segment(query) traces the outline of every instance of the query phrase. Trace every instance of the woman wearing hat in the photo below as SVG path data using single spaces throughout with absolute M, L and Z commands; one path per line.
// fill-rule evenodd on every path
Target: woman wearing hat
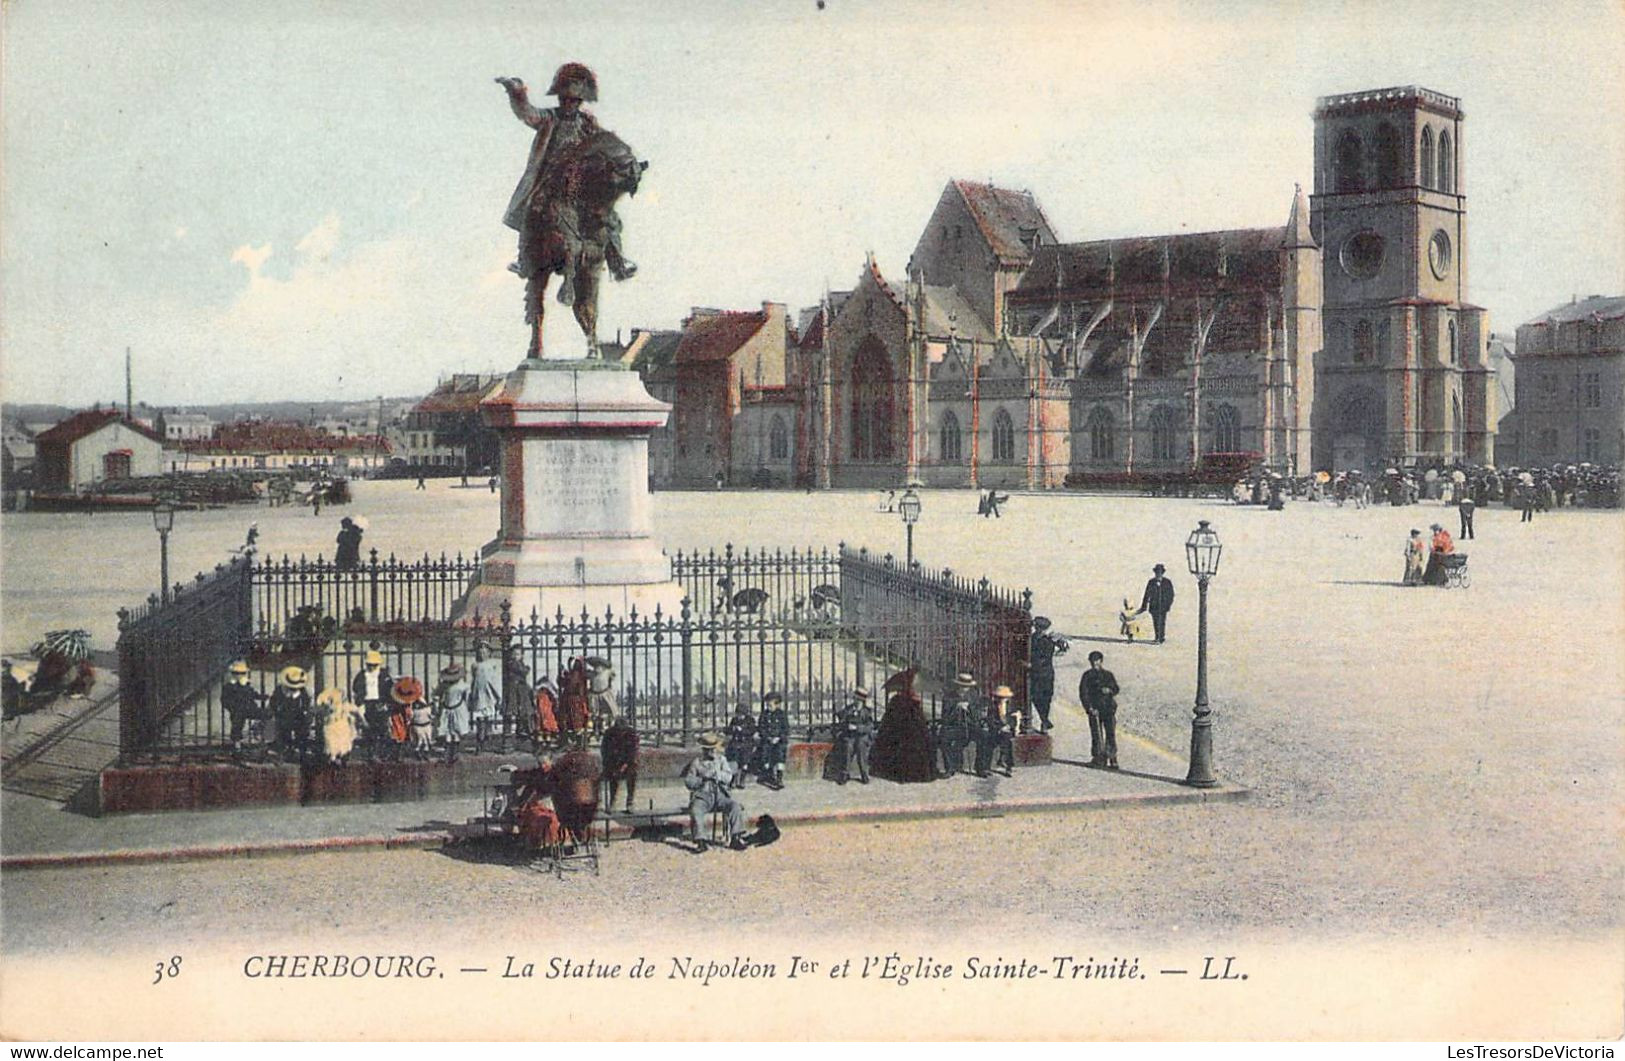
M 377 758 L 388 744 L 389 696 L 392 680 L 381 652 L 376 648 L 369 648 L 364 657 L 364 668 L 354 676 L 351 685 L 351 701 L 361 709 L 365 719 L 371 756 Z
M 1455 551 L 1453 541 L 1446 528 L 1436 523 L 1431 525 L 1432 534 L 1431 547 L 1423 579 L 1426 584 L 1437 586 L 1444 586 L 1447 580 L 1442 557 Z
M 441 670 L 435 696 L 440 730 L 447 742 L 447 763 L 456 762 L 459 742 L 469 734 L 471 728 L 468 710 L 469 685 L 462 665 L 454 661 Z
M 271 697 L 270 710 L 274 720 L 275 734 L 273 739 L 283 759 L 303 759 L 307 743 L 307 732 L 311 711 L 311 700 L 306 673 L 302 667 L 291 665 L 280 671 L 277 687 Z
M 927 782 L 935 779 L 929 726 L 924 713 L 922 699 L 914 687 L 918 668 L 910 668 L 888 677 L 883 689 L 889 696 L 875 742 L 873 765 L 875 775 L 902 783 Z

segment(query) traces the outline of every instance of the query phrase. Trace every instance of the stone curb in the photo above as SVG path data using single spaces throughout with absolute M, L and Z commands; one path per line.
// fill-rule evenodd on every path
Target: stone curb
M 248 844 L 41 854 L 0 857 L 0 871 L 133 865 L 351 851 L 434 849 L 457 839 L 452 830 L 435 830 L 406 834 L 342 836 Z M 1249 788 L 1223 783 L 1215 788 L 1115 795 L 1039 798 L 997 802 L 961 802 L 931 806 L 898 806 L 826 811 L 792 812 L 774 816 L 779 823 L 799 825 L 848 824 L 945 818 L 990 818 L 1018 814 L 1101 809 L 1115 805 L 1144 806 L 1240 800 L 1250 796 Z M 611 823 L 611 836 L 631 836 L 634 830 L 630 825 Z

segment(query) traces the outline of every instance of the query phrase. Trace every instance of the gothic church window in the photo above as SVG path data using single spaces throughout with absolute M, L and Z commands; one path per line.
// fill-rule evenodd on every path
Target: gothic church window
M 962 458 L 962 433 L 959 421 L 954 412 L 946 411 L 942 417 L 939 430 L 939 451 L 940 459 L 945 462 L 959 462 Z
M 1419 183 L 1426 188 L 1435 188 L 1435 160 L 1433 131 L 1430 126 L 1424 125 L 1421 133 L 1418 168 L 1420 179 Z
M 1457 323 L 1452 319 L 1447 325 L 1449 362 L 1455 365 L 1459 360 L 1458 337 Z
M 1362 173 L 1362 160 L 1363 146 L 1359 137 L 1353 130 L 1346 130 L 1338 142 L 1335 154 L 1335 187 L 1337 192 L 1355 192 L 1364 190 L 1364 181 Z
M 1015 455 L 1013 420 L 1005 409 L 999 409 L 994 418 L 992 426 L 992 441 L 993 461 L 998 462 L 1013 462 Z
M 1087 422 L 1089 435 L 1090 455 L 1091 460 L 1115 460 L 1115 423 L 1112 415 L 1105 407 L 1097 406 L 1090 412 Z
M 1377 128 L 1376 149 L 1377 182 L 1379 187 L 1388 188 L 1397 187 L 1405 183 L 1403 175 L 1401 142 L 1398 132 L 1391 124 L 1383 123 Z
M 1233 405 L 1226 403 L 1221 403 L 1210 407 L 1209 415 L 1210 429 L 1208 440 L 1208 452 L 1232 453 L 1241 451 L 1239 413 Z
M 1157 460 L 1176 460 L 1176 434 L 1177 428 L 1175 412 L 1170 406 L 1160 405 L 1153 410 L 1150 420 L 1152 457 Z
M 850 452 L 853 458 L 859 460 L 886 460 L 892 457 L 892 426 L 893 414 L 892 383 L 890 366 L 883 346 L 871 337 L 861 346 L 853 364 L 851 390 Z
M 1438 144 L 1437 188 L 1441 191 L 1452 194 L 1455 190 L 1454 163 L 1451 138 L 1448 131 L 1442 131 L 1439 137 Z
M 785 422 L 782 416 L 775 415 L 771 421 L 769 433 L 769 444 L 770 460 L 781 461 L 788 459 L 789 453 L 788 430 Z

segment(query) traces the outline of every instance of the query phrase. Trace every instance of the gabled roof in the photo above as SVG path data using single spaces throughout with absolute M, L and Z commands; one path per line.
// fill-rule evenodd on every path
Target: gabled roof
M 458 374 L 442 382 L 430 393 L 413 405 L 411 412 L 432 414 L 445 413 L 469 413 L 477 411 L 479 402 L 502 383 L 504 377 L 497 375 Z
M 1024 228 L 1036 232 L 1042 243 L 1056 243 L 1055 233 L 1031 192 L 1000 188 L 993 185 L 955 179 L 951 183 L 962 199 L 993 253 L 1005 262 L 1024 262 L 1032 257 L 1032 252 L 1022 238 Z
M 153 430 L 126 417 L 116 408 L 88 410 L 75 414 L 36 436 L 36 443 L 70 445 L 115 422 L 119 422 L 132 431 L 162 445 L 165 440 Z
M 1280 286 L 1283 227 L 1272 227 L 1104 240 L 1040 247 L 1011 299 L 1024 301 L 1092 292 L 1157 286 L 1166 281 L 1172 285 Z
M 687 322 L 674 355 L 675 364 L 712 363 L 726 361 L 761 330 L 769 315 L 763 311 L 728 312 L 695 315 Z
M 679 330 L 654 330 L 639 330 L 634 336 L 633 343 L 639 344 L 631 367 L 642 375 L 671 367 L 677 348 L 684 334 Z

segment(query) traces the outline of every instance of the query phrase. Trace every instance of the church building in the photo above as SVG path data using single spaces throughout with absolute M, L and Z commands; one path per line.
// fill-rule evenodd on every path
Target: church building
M 955 179 L 944 187 L 902 276 L 885 276 L 871 255 L 851 286 L 783 324 L 775 313 L 697 317 L 679 355 L 678 446 L 700 455 L 682 480 L 696 486 L 720 473 L 734 483 L 890 488 L 915 478 L 929 485 L 1033 488 L 1152 479 L 1256 462 L 1288 474 L 1424 462 L 1493 459 L 1495 408 L 1486 313 L 1467 301 L 1463 116 L 1458 99 L 1407 86 L 1321 98 L 1316 106 L 1313 192 L 1283 193 L 1280 220 L 1258 228 L 1071 242 L 1061 241 L 1033 193 Z

